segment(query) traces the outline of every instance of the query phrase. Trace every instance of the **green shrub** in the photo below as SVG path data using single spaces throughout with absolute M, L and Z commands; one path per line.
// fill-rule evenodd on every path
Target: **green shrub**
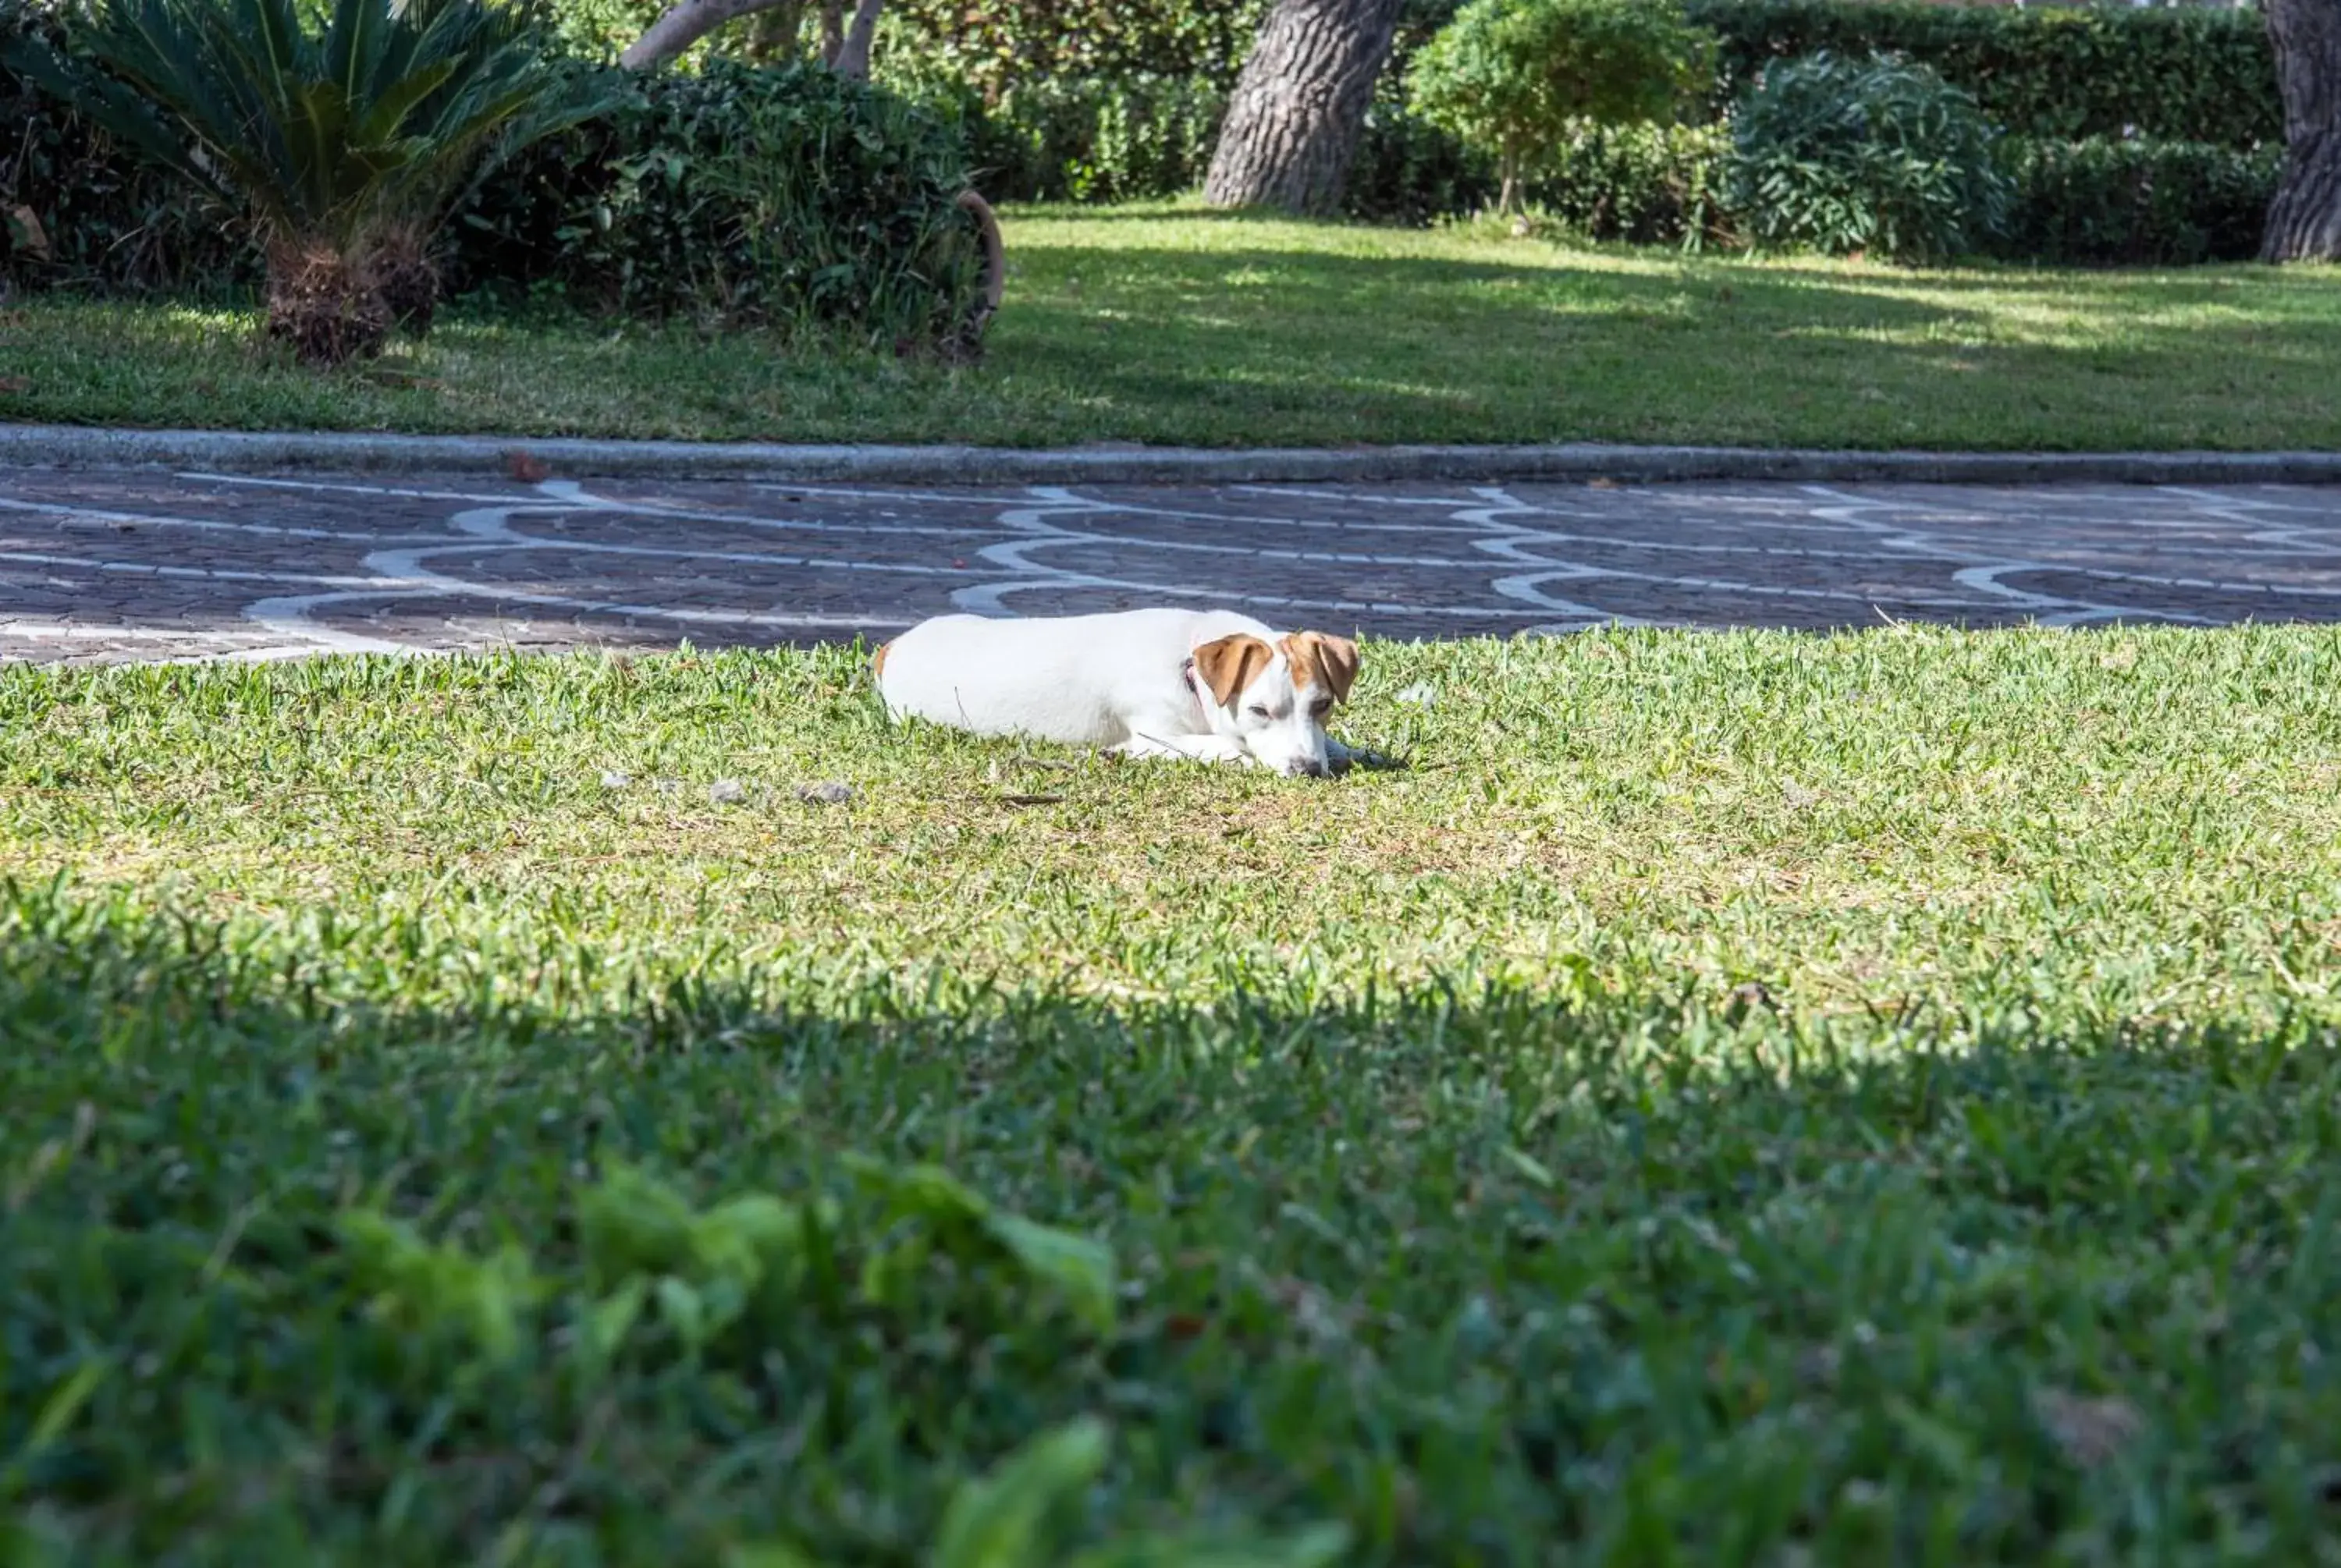
M 2004 229 L 1983 246 L 1994 256 L 2011 261 L 2068 265 L 2177 265 L 2248 259 L 2256 254 L 2262 219 L 2278 174 L 2282 154 L 2276 148 L 2249 152 L 2184 143 L 2087 141 L 2076 144 L 2007 139 L 1998 143 L 1999 160 L 2011 180 Z M 1565 153 L 1555 174 L 1529 187 L 1528 204 L 1568 231 L 1588 239 L 1649 243 L 1728 242 L 1745 230 L 1748 216 L 1733 207 L 1728 181 L 1733 142 L 1724 126 L 1587 126 Z
M 556 0 L 549 8 L 549 17 L 564 48 L 583 60 L 612 61 L 668 8 L 672 0 Z M 746 31 L 745 24 L 720 30 L 715 37 L 727 42 Z
M 1751 241 L 1763 247 L 1809 248 L 1835 253 L 1870 251 L 1900 261 L 1938 260 L 1975 251 L 2005 225 L 2010 184 L 1995 160 L 1995 132 L 1968 96 L 1927 67 L 1879 57 L 1856 62 L 1820 55 L 1770 66 L 1734 108 L 1728 197 Z
M 1400 92 L 1393 90 L 1379 97 L 1369 112 L 1366 126 L 1345 182 L 1342 209 L 1347 215 L 1370 222 L 1421 225 L 1452 214 L 1479 211 L 1495 201 L 1500 190 L 1494 160 L 1447 130 L 1430 123 L 1409 108 Z
M 1973 95 L 1987 117 L 2012 135 L 2047 140 L 2135 136 L 2245 148 L 2282 140 L 2282 114 L 2270 50 L 2259 12 L 2198 5 L 1968 5 L 1916 3 L 1912 0 L 1690 0 L 1690 18 L 1721 38 L 1718 104 L 1731 100 L 1776 60 L 1827 53 L 1844 58 L 1890 53 L 1929 66 Z
M 1549 173 L 1528 188 L 1528 203 L 1570 233 L 1588 239 L 1643 243 L 1701 243 L 1728 235 L 1722 185 L 1729 137 L 1724 126 L 1653 124 L 1610 125 L 1581 121 L 1572 126 Z
M 980 291 L 981 256 L 973 221 L 954 204 L 967 184 L 964 148 L 954 128 L 895 94 L 842 79 L 818 67 L 762 68 L 717 59 L 702 72 L 632 79 L 623 104 L 611 115 L 541 146 L 477 190 L 459 215 L 461 234 L 450 273 L 472 288 L 550 287 L 589 307 L 646 315 L 843 332 L 872 345 L 953 342 Z
M 882 82 L 918 94 L 941 85 L 970 88 L 981 103 L 995 105 L 1010 90 L 1042 83 L 1120 86 L 1135 78 L 1190 78 L 1222 92 L 1230 88 L 1272 0 L 888 0 L 880 21 L 872 69 Z M 1410 55 L 1451 18 L 1459 0 L 1402 0 L 1390 75 L 1400 76 Z M 563 5 L 653 5 L 656 0 L 562 0 Z
M 245 233 L 221 224 L 193 200 L 177 178 L 139 159 L 70 104 L 38 89 L 0 63 L 0 279 L 13 285 L 81 288 L 125 286 L 191 292 L 247 285 L 259 276 L 260 256 Z M 0 45 L 32 34 L 61 45 L 64 32 L 53 11 L 18 0 L 0 0 Z
M 1106 81 L 1034 81 L 1009 88 L 988 108 L 971 87 L 930 84 L 927 103 L 962 130 L 975 186 L 994 201 L 1115 201 L 1166 198 L 1198 189 L 1205 176 L 1227 101 L 1227 90 L 1209 79 L 1139 75 Z M 1343 212 L 1371 222 L 1420 224 L 1487 203 L 1498 191 L 1493 162 L 1409 111 L 1398 92 L 1386 89 L 1372 105 L 1345 184 Z
M 1685 25 L 1673 0 L 1472 0 L 1412 59 L 1407 79 L 1410 105 L 1419 115 L 1494 155 L 1502 183 L 1500 203 L 1514 208 L 1522 179 L 1549 168 L 1577 122 L 1630 123 L 1670 118 L 1677 101 L 1701 84 L 1708 53 L 1704 36 Z
M 934 94 L 928 101 L 961 127 L 975 184 L 991 200 L 1111 201 L 1167 196 L 1193 188 L 1201 183 L 1226 106 L 1227 94 L 1212 83 L 1194 78 L 1135 75 L 1098 82 L 1078 79 L 1033 81 L 1010 88 L 988 108 L 969 87 Z
M 1226 88 L 1249 51 L 1270 0 L 989 0 L 979 5 L 961 0 L 887 0 L 873 55 L 874 70 L 888 83 L 912 91 L 942 83 L 968 87 L 989 107 L 1012 90 L 1051 82 L 1069 88 L 1122 86 L 1129 79 L 1200 78 Z
M 2270 54 L 2258 12 L 2198 5 L 1950 5 L 1911 0 L 1689 0 L 1689 21 L 1719 36 L 1718 109 L 1731 101 L 1772 61 L 1825 52 L 1847 58 L 1887 52 L 1930 65 L 1975 96 L 1987 115 L 2013 136 L 2067 140 L 2098 135 L 2211 143 L 2240 148 L 2281 140 L 2281 114 Z M 1268 0 L 888 0 L 876 67 L 890 82 L 902 71 L 971 85 L 987 103 L 1011 86 L 1047 78 L 1106 85 L 1127 76 L 1198 77 L 1226 88 L 1248 49 Z M 1402 14 L 1391 76 L 1459 10 L 1455 0 L 1409 0 Z M 655 0 L 562 0 L 563 11 L 593 6 L 655 5 Z
M 332 364 L 375 351 L 395 320 L 426 325 L 439 286 L 426 247 L 464 178 L 484 161 L 596 115 L 610 101 L 597 84 L 557 68 L 544 53 L 545 35 L 532 11 L 475 0 L 330 0 L 330 5 L 285 0 L 95 0 L 66 18 L 67 50 L 43 30 L 23 31 L 0 45 L 8 65 L 224 212 L 238 213 L 263 244 L 268 282 L 268 328 L 305 361 Z
M 2009 160 L 2016 188 L 2007 228 L 1996 249 L 2010 258 L 2050 263 L 2165 265 L 2250 259 L 2257 254 L 2265 214 L 2275 192 L 2283 154 L 2276 147 L 2246 152 L 2200 144 L 2094 140 L 2018 144 Z
M 571 66 L 618 98 L 610 113 L 523 152 L 463 196 L 441 237 L 438 262 L 449 290 L 509 298 L 545 291 L 584 309 L 837 331 L 877 345 L 953 341 L 976 298 L 981 264 L 972 222 L 953 204 L 965 185 L 966 158 L 957 130 L 892 94 L 810 70 L 769 70 L 717 60 L 702 74 L 638 78 L 602 67 Z M 0 237 L 0 267 L 23 286 L 214 293 L 242 291 L 258 276 L 259 254 L 244 228 L 218 223 L 188 192 L 154 175 L 56 99 L 0 74 L 0 104 L 15 151 L 0 153 L 0 198 L 28 210 L 49 244 L 45 257 Z

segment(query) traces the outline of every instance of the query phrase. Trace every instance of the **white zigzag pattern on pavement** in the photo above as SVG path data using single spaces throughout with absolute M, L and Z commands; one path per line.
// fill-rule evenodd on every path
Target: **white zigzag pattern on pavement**
M 1241 606 L 1281 621 L 1413 635 L 1558 633 L 1606 625 L 1848 625 L 1907 620 L 2073 626 L 2127 619 L 2206 624 L 2246 619 L 2341 619 L 2341 495 L 2317 490 L 2066 487 L 2033 491 L 1818 485 L 1141 488 L 1036 486 L 983 491 L 812 485 L 599 486 L 556 479 L 528 486 L 391 484 L 348 479 L 23 473 L 0 478 L 0 656 L 43 659 L 279 658 L 322 651 L 405 653 L 515 642 L 549 647 L 606 640 L 761 642 L 881 636 L 943 608 L 1001 616 L 1178 601 Z

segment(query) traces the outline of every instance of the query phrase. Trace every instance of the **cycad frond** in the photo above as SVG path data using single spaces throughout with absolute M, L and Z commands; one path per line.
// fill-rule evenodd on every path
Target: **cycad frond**
M 88 0 L 67 22 L 73 54 L 62 56 L 33 39 L 12 44 L 5 59 L 21 74 L 69 99 L 124 141 L 218 195 L 243 202 L 265 235 L 352 247 L 386 224 L 431 226 L 467 171 L 491 149 L 510 149 L 607 111 L 615 93 L 556 69 L 539 46 L 543 34 L 533 12 L 494 0 Z

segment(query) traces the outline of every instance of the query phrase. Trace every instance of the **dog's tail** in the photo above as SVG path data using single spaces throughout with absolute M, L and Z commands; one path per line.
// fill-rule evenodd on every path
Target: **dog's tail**
M 879 645 L 872 654 L 871 660 L 871 669 L 873 680 L 882 679 L 883 669 L 891 646 L 891 641 Z

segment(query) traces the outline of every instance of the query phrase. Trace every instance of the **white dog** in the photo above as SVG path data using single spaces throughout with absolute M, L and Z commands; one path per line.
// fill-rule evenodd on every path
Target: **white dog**
M 1310 631 L 1279 633 L 1260 621 L 1231 612 L 1153 609 L 1065 618 L 992 619 L 957 613 L 925 620 L 877 650 L 872 666 L 888 710 L 980 734 L 1101 746 L 1124 756 L 1240 762 L 1271 767 L 1288 775 L 1320 776 L 1348 765 L 1354 754 L 1327 735 L 1323 724 L 1333 705 L 1346 698 L 1359 669 L 1359 650 L 1348 640 Z

